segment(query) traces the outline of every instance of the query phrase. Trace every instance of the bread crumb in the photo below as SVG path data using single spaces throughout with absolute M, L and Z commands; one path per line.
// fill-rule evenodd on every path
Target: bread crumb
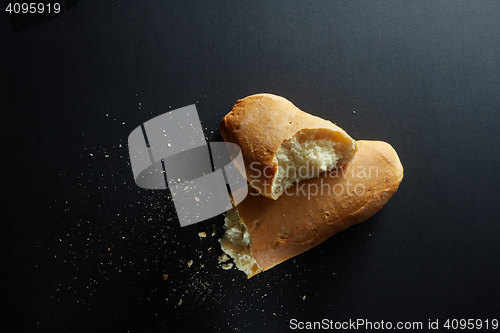
M 228 270 L 232 268 L 233 267 L 233 263 L 231 262 L 227 263 L 223 263 L 222 266 L 223 269 Z
M 162 275 L 163 279 L 164 280 L 168 280 L 166 279 L 170 276 L 166 274 L 164 274 Z
M 304 301 L 306 298 L 305 294 L 302 298 Z
M 193 263 L 193 260 L 191 260 L 187 261 L 188 268 L 189 267 L 191 267 Z
M 182 303 L 182 299 L 180 299 L 178 303 L 178 305 L 179 307 Z
M 198 235 L 198 236 L 202 238 L 206 237 L 206 232 L 202 231 L 203 232 L 199 232 Z
M 218 257 L 218 263 L 222 263 L 227 261 L 231 258 L 225 253 L 222 254 L 222 255 Z

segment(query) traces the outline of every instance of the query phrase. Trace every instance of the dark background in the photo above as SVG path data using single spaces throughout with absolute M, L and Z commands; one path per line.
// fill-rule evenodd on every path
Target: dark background
M 500 159 L 500 1 L 134 1 L 68 1 L 64 13 L 50 20 L 0 15 L 1 212 L 1 325 L 11 332 L 207 332 L 288 332 L 290 318 L 302 321 L 365 319 L 374 322 L 422 321 L 454 319 L 500 319 L 500 246 L 499 201 Z M 142 190 L 134 184 L 126 143 L 130 132 L 149 118 L 195 103 L 208 140 L 221 140 L 217 124 L 239 98 L 262 91 L 286 97 L 303 110 L 333 121 L 356 139 L 384 140 L 396 148 L 406 172 L 398 192 L 375 217 L 336 235 L 315 248 L 249 280 L 238 270 L 224 271 L 217 262 L 223 216 L 181 229 L 167 191 Z M 207 231 L 207 238 L 197 237 L 201 230 Z M 215 224 L 217 236 L 211 236 Z

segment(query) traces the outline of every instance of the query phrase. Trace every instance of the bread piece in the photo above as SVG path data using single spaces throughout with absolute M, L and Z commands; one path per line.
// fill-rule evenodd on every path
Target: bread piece
M 257 94 L 238 100 L 230 112 L 221 120 L 220 131 L 225 141 L 236 143 L 241 149 L 245 165 L 246 177 L 250 184 L 263 195 L 272 199 L 277 199 L 294 182 L 315 177 L 320 173 L 343 165 L 352 159 L 357 150 L 356 142 L 343 130 L 331 122 L 312 115 L 302 111 L 285 98 L 270 94 Z
M 396 191 L 403 177 L 403 168 L 396 152 L 388 143 L 377 141 L 358 141 L 359 149 L 354 160 L 348 163 L 342 168 L 335 169 L 318 177 L 295 184 L 290 188 L 277 200 L 270 200 L 258 194 L 256 190 L 249 188 L 249 195 L 226 215 L 225 224 L 226 233 L 220 241 L 223 251 L 232 257 L 237 267 L 250 277 L 310 249 L 336 233 L 367 219 L 379 211 Z

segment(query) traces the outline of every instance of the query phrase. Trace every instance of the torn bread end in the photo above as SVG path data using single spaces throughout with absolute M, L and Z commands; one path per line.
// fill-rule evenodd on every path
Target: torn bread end
M 235 143 L 241 150 L 245 168 L 242 172 L 250 184 L 262 195 L 276 201 L 288 186 L 298 181 L 316 177 L 318 172 L 310 172 L 304 177 L 290 177 L 286 165 L 295 165 L 296 169 L 302 166 L 298 160 L 302 160 L 312 168 L 314 163 L 325 171 L 337 167 L 341 167 L 352 159 L 357 151 L 357 143 L 342 129 L 332 122 L 302 111 L 285 98 L 271 94 L 256 94 L 238 100 L 231 110 L 222 120 L 220 124 L 220 131 L 224 141 Z M 277 176 L 278 170 L 282 163 L 281 174 Z
M 291 138 L 282 142 L 274 157 L 274 161 L 277 165 L 277 171 L 274 176 L 272 183 L 272 197 L 277 198 L 283 194 L 286 190 L 296 182 L 309 179 L 316 177 L 323 172 L 330 171 L 336 167 L 340 167 L 352 160 L 357 149 L 355 141 L 343 138 L 341 133 L 332 133 L 332 131 L 327 129 L 310 129 L 299 131 Z M 338 138 L 333 134 L 337 134 Z
M 261 269 L 253 257 L 250 249 L 251 247 L 251 237 L 247 229 L 240 219 L 238 212 L 235 207 L 228 211 L 225 217 L 225 226 L 224 224 L 225 234 L 219 241 L 224 252 L 232 258 L 237 268 L 244 272 L 249 277 L 253 276 L 261 271 Z

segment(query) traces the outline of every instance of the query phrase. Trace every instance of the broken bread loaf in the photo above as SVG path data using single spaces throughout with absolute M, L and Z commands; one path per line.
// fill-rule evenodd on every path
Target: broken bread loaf
M 236 266 L 250 277 L 310 249 L 336 233 L 369 218 L 382 208 L 396 191 L 403 177 L 403 168 L 396 152 L 388 143 L 377 141 L 358 141 L 359 149 L 354 159 L 343 167 L 324 173 L 318 177 L 294 184 L 287 193 L 276 200 L 270 200 L 258 194 L 256 190 L 249 188 L 249 193 L 243 201 L 227 213 L 225 220 L 225 234 L 220 240 L 223 251 L 233 258 Z
M 273 199 L 277 199 L 295 182 L 316 177 L 321 173 L 343 165 L 353 158 L 357 150 L 356 142 L 343 130 L 331 122 L 312 115 L 302 111 L 285 98 L 270 94 L 256 94 L 237 101 L 231 111 L 222 120 L 220 126 L 221 135 L 225 141 L 237 144 L 241 149 L 245 167 L 245 177 L 256 190 L 264 196 Z

